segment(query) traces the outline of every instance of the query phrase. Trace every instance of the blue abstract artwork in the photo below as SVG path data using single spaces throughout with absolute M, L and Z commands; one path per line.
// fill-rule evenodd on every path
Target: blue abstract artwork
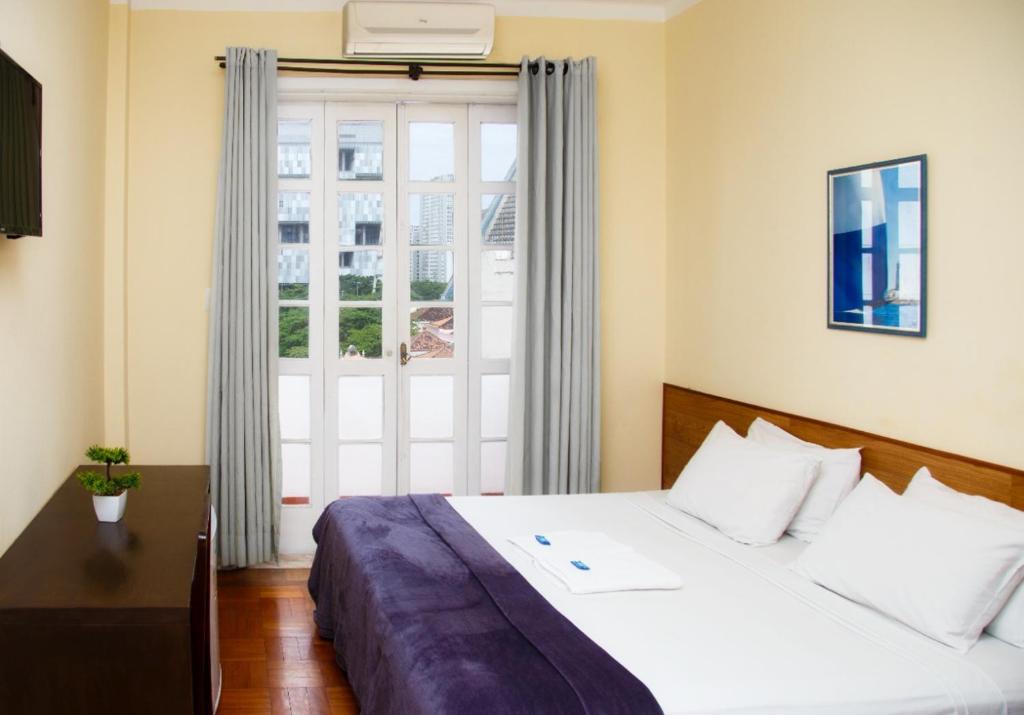
M 828 171 L 829 215 L 829 242 L 828 327 L 883 332 L 923 337 L 925 333 L 926 241 L 926 157 L 924 155 Z

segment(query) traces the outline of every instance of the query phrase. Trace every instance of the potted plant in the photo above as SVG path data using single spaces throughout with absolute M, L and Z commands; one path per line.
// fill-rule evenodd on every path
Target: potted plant
M 138 472 L 131 472 L 115 475 L 111 475 L 111 466 L 115 464 L 129 464 L 130 458 L 128 451 L 122 447 L 104 447 L 93 445 L 86 450 L 86 457 L 92 461 L 106 464 L 105 474 L 94 471 L 86 471 L 78 474 L 78 479 L 88 492 L 93 493 L 93 505 L 98 520 L 102 522 L 117 522 L 123 517 L 126 507 L 127 489 L 139 488 L 141 476 Z

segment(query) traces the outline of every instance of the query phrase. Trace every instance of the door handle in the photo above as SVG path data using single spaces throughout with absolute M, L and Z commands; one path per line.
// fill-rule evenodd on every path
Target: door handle
M 407 346 L 403 341 L 400 345 L 400 364 L 403 366 L 407 364 L 409 360 L 409 356 Z

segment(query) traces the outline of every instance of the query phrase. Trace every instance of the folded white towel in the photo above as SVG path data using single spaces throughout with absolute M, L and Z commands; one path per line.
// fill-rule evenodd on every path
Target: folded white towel
M 678 575 L 644 556 L 632 551 L 608 554 L 597 554 L 579 559 L 567 559 L 554 557 L 538 558 L 534 562 L 553 575 L 574 594 L 581 594 L 641 590 L 669 590 L 681 588 L 682 582 Z
M 508 540 L 535 558 L 550 556 L 556 552 L 569 554 L 570 552 L 583 553 L 612 553 L 633 551 L 630 547 L 612 539 L 602 532 L 571 530 L 538 533 L 527 536 L 512 537 Z
M 565 531 L 510 538 L 511 542 L 531 556 L 536 564 L 552 575 L 572 593 L 579 594 L 639 590 L 668 590 L 681 588 L 682 582 L 678 575 L 628 547 L 599 532 Z

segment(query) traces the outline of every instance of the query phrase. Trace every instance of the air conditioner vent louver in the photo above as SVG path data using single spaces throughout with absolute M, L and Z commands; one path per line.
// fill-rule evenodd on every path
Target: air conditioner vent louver
M 344 7 L 343 52 L 346 57 L 372 57 L 413 58 L 419 57 L 485 59 L 492 49 L 494 33 L 494 9 L 491 5 L 470 4 L 379 2 L 348 2 Z

